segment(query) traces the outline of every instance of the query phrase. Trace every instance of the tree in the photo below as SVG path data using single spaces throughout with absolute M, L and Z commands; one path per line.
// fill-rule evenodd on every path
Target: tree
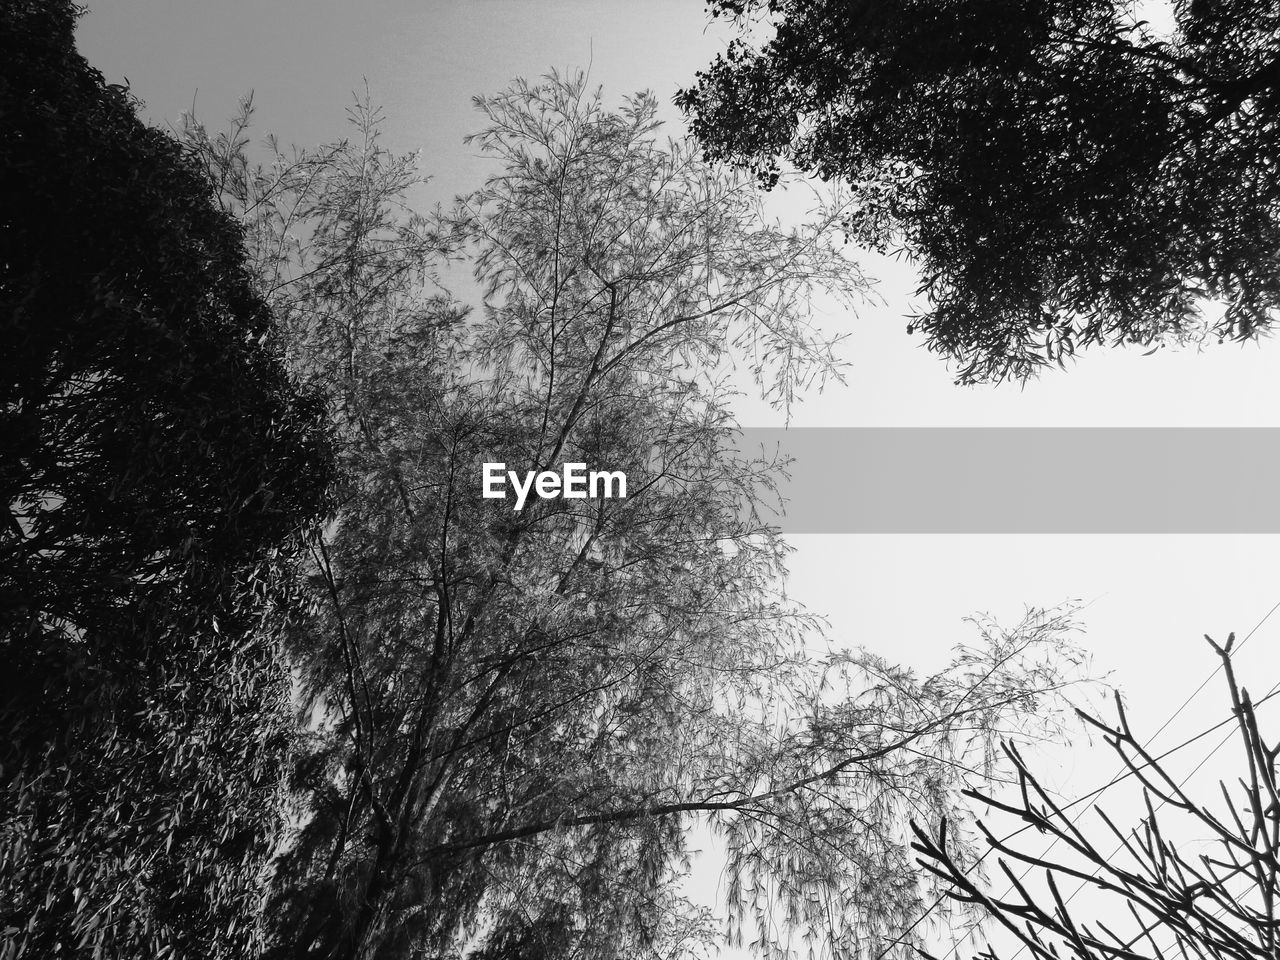
M 278 837 L 291 711 L 278 622 L 286 611 L 290 539 L 321 512 L 330 469 L 323 410 L 316 398 L 300 395 L 270 346 L 271 314 L 251 284 L 237 224 L 210 203 L 210 184 L 173 139 L 140 123 L 126 90 L 108 84 L 74 50 L 71 4 L 18 1 L 0 11 L 0 166 L 5 172 L 0 212 L 0 485 L 5 512 L 0 544 L 0 957 L 225 957 L 249 955 L 257 942 L 262 873 Z
M 654 98 L 641 94 L 611 113 L 581 79 L 555 77 L 476 100 L 487 125 L 471 142 L 496 165 L 485 186 L 434 218 L 404 212 L 417 180 L 412 164 L 379 146 L 377 110 L 358 104 L 354 139 L 254 166 L 248 159 L 245 116 L 229 136 L 211 137 L 195 123 L 187 132 L 241 217 L 300 374 L 330 385 L 342 476 L 337 517 L 312 554 L 313 616 L 294 633 L 313 734 L 294 771 L 299 829 L 276 871 L 277 957 L 339 958 L 684 955 L 708 930 L 707 918 L 677 896 L 688 825 L 701 816 L 718 828 L 728 848 L 731 910 L 763 947 L 784 953 L 802 935 L 836 955 L 853 955 L 886 931 L 900 932 L 921 896 L 905 845 L 906 809 L 955 810 L 956 790 L 989 760 L 997 730 L 1038 723 L 1065 679 L 1066 617 L 1034 616 L 1014 631 L 989 630 L 940 674 L 921 678 L 864 652 L 811 656 L 814 620 L 787 602 L 780 577 L 786 547 L 764 517 L 778 464 L 734 452 L 727 362 L 738 355 L 780 405 L 833 368 L 828 342 L 809 325 L 808 292 L 821 286 L 852 300 L 863 287 L 822 223 L 791 231 L 764 219 L 751 181 L 715 173 L 680 143 L 661 143 Z M 627 474 L 626 498 L 533 500 L 523 508 L 482 497 L 482 463 L 536 470 L 574 461 Z M 436 286 L 445 257 L 473 268 L 480 308 L 470 313 Z
M 958 361 L 960 380 L 1027 376 L 1047 362 L 1061 363 L 1079 347 L 1106 342 L 1150 345 L 1207 331 L 1220 338 L 1251 338 L 1272 326 L 1280 300 L 1280 181 L 1275 166 L 1280 144 L 1280 7 L 1271 2 L 1175 0 L 1175 30 L 1167 37 L 1136 18 L 1137 4 L 1123 0 L 839 2 L 835 0 L 708 0 L 713 15 L 736 21 L 742 34 L 678 97 L 709 157 L 740 165 L 772 183 L 786 164 L 845 185 L 850 193 L 849 234 L 879 251 L 907 250 L 918 263 L 929 307 L 907 327 L 923 330 L 929 347 Z
M 997 897 L 970 876 L 948 846 L 946 827 L 935 839 L 917 827 L 916 849 L 927 867 L 952 886 L 952 896 L 965 903 L 981 904 L 1033 959 L 1053 960 L 1066 954 L 1084 960 L 1160 960 L 1175 956 L 1218 960 L 1275 957 L 1280 929 L 1276 914 L 1280 883 L 1280 749 L 1267 744 L 1258 724 L 1255 701 L 1238 684 L 1231 662 L 1234 635 L 1221 647 L 1208 640 L 1222 661 L 1243 753 L 1242 774 L 1232 787 L 1220 783 L 1223 803 L 1215 809 L 1187 794 L 1182 785 L 1137 739 L 1118 697 L 1116 725 L 1086 716 L 1141 784 L 1146 815 L 1135 828 L 1121 829 L 1099 809 L 1105 840 L 1090 836 L 1032 774 L 1015 748 L 1007 750 L 1019 776 L 1020 796 L 1006 801 L 974 790 L 972 797 L 1012 816 L 1063 848 L 1057 859 L 1025 852 L 982 826 L 986 844 L 1001 855 L 1000 868 L 1011 885 L 1008 893 Z M 1030 868 L 1043 870 L 1047 886 L 1035 890 L 1025 878 Z M 1070 907 L 1076 893 L 1082 890 L 1093 896 L 1093 908 Z M 1090 922 L 1080 915 L 1088 909 L 1101 909 L 1103 918 Z M 1029 867 L 1016 877 L 1010 864 Z M 995 960 L 997 953 L 989 948 L 982 956 Z

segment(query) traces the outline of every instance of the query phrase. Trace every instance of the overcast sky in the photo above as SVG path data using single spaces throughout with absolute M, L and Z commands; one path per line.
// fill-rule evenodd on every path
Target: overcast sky
M 478 123 L 469 98 L 501 90 L 512 77 L 588 66 L 609 100 L 645 88 L 655 91 L 678 128 L 670 98 L 724 43 L 723 29 L 708 29 L 700 0 L 432 0 L 270 0 L 106 0 L 92 4 L 79 29 L 80 49 L 113 83 L 128 79 L 153 123 L 174 123 L 191 105 L 213 130 L 233 114 L 239 95 L 255 90 L 260 132 L 275 131 L 282 141 L 309 145 L 343 135 L 344 108 L 367 78 L 372 97 L 386 108 L 388 144 L 398 151 L 421 150 L 421 170 L 433 176 L 432 199 L 443 200 L 478 185 L 486 170 L 460 141 Z M 1082 617 L 1095 666 L 1125 689 L 1136 723 L 1154 731 L 1216 665 L 1200 635 L 1248 632 L 1280 598 L 1280 543 L 1275 536 L 1052 536 L 808 535 L 793 537 L 791 593 L 832 622 L 832 637 L 929 670 L 941 665 L 951 644 L 973 636 L 959 620 L 968 613 L 986 610 L 1012 623 L 1025 605 L 1050 605 L 1075 597 L 1089 603 Z M 1070 369 L 1024 387 L 957 388 L 944 365 L 904 333 L 914 278 L 902 263 L 875 263 L 883 305 L 823 319 L 831 330 L 848 330 L 849 383 L 808 399 L 794 413 L 794 426 L 1259 426 L 1280 427 L 1280 344 L 1211 347 L 1202 352 L 1093 352 Z M 1280 678 L 1280 613 L 1276 614 L 1241 653 L 1242 673 L 1260 695 Z M 1114 772 L 1111 757 L 1082 745 L 1049 776 L 1068 793 L 1092 789 Z M 1159 741 L 1170 744 L 1226 715 L 1222 689 L 1211 684 Z M 779 418 L 759 404 L 745 402 L 740 416 L 745 426 L 772 426 Z M 1117 498 L 1141 498 L 1151 491 L 1114 476 Z M 1189 770 L 1216 740 L 1212 739 L 1173 766 Z M 1263 717 L 1278 725 L 1280 709 Z

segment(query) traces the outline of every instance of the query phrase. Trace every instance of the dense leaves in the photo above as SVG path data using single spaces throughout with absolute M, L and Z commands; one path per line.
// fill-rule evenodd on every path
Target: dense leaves
M 280 826 L 280 764 L 288 744 L 289 686 L 277 635 L 286 540 L 318 512 L 329 469 L 322 407 L 301 397 L 270 348 L 270 311 L 251 285 L 237 224 L 211 204 L 204 172 L 174 140 L 140 123 L 126 91 L 107 84 L 73 49 L 74 12 L 67 3 L 6 2 L 0 12 L 0 321 L 0 483 L 6 514 L 0 532 L 0 916 L 4 956 L 243 957 L 256 941 L 260 875 Z
M 260 276 L 285 329 L 294 368 L 332 392 L 341 467 L 340 509 L 312 554 L 313 614 L 293 631 L 311 736 L 293 771 L 298 827 L 274 875 L 275 955 L 312 958 L 688 956 L 715 931 L 705 914 L 678 895 L 690 826 L 710 823 L 727 848 L 730 910 L 738 928 L 768 951 L 794 951 L 806 936 L 818 950 L 846 957 L 908 928 L 924 895 L 906 849 L 908 809 L 959 815 L 958 787 L 986 772 L 997 729 L 1038 728 L 1069 668 L 1064 617 L 1033 617 L 1012 632 L 992 628 L 937 676 L 918 677 L 868 654 L 825 652 L 809 618 L 786 600 L 781 577 L 785 546 L 764 516 L 779 464 L 734 451 L 729 362 L 742 361 L 779 404 L 834 369 L 828 340 L 810 325 L 809 294 L 822 288 L 852 301 L 863 291 L 828 222 L 790 230 L 764 218 L 751 180 L 715 173 L 681 144 L 661 142 L 653 98 L 641 95 L 610 112 L 580 79 L 553 78 L 476 101 L 487 125 L 472 142 L 495 166 L 486 186 L 431 219 L 404 212 L 418 181 L 411 162 L 379 146 L 377 111 L 358 104 L 352 140 L 252 166 L 243 123 L 227 137 L 187 131 L 246 228 Z M 481 464 L 500 460 L 519 472 L 573 462 L 627 473 L 626 499 L 532 500 L 523 510 L 482 496 Z M 469 312 L 442 290 L 453 260 L 468 268 L 478 308 Z
M 907 249 L 918 262 L 930 308 L 915 320 L 931 348 L 958 360 L 961 380 L 1026 375 L 1047 361 L 1060 362 L 1085 343 L 1146 343 L 1210 332 L 1220 338 L 1251 337 L 1273 324 L 1280 299 L 1280 175 L 1280 4 L 1250 0 L 1174 2 L 1175 29 L 1167 36 L 1136 20 L 1139 4 L 1109 0 L 857 0 L 711 0 L 713 14 L 737 21 L 743 33 L 678 97 L 709 156 L 748 168 L 770 183 L 787 164 L 846 185 L 853 205 L 846 224 L 853 238 L 881 249 Z

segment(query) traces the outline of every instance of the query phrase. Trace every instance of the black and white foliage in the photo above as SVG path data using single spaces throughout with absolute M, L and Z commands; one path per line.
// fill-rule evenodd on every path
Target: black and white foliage
M 243 130 L 212 138 L 194 123 L 187 133 L 244 226 L 298 376 L 328 389 L 340 448 L 340 503 L 311 557 L 312 614 L 292 636 L 311 724 L 292 776 L 299 826 L 278 866 L 270 911 L 278 957 L 662 957 L 687 951 L 714 927 L 677 895 L 690 824 L 709 821 L 728 847 L 728 906 L 736 927 L 767 952 L 863 956 L 908 926 L 925 893 L 908 854 L 906 819 L 926 812 L 960 816 L 959 789 L 999 773 L 993 743 L 1013 729 L 1040 736 L 1062 686 L 1075 675 L 1065 614 L 1035 614 L 1007 633 L 990 625 L 939 674 L 922 678 L 862 651 L 813 655 L 817 622 L 784 598 L 784 543 L 763 518 L 778 465 L 734 453 L 727 362 L 746 363 L 768 396 L 787 405 L 804 385 L 838 372 L 828 341 L 810 323 L 809 298 L 819 290 L 856 302 L 865 282 L 841 255 L 832 222 L 789 230 L 763 217 L 755 184 L 711 169 L 683 144 L 661 140 L 653 98 L 641 95 L 610 112 L 583 79 L 552 77 L 476 101 L 486 126 L 471 142 L 496 163 L 484 187 L 429 218 L 407 212 L 415 168 L 378 145 L 378 112 L 358 104 L 352 140 L 253 166 Z M 481 463 L 499 460 L 529 470 L 571 461 L 627 471 L 627 499 L 534 501 L 522 511 L 481 497 Z M 467 310 L 436 283 L 454 261 L 472 268 L 479 300 Z

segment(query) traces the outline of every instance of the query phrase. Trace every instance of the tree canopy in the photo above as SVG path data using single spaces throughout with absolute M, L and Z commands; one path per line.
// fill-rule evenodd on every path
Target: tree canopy
M 289 741 L 289 686 L 279 634 L 292 536 L 320 514 L 331 469 L 323 406 L 299 392 L 271 346 L 271 315 L 246 269 L 239 225 L 213 205 L 204 171 L 174 139 L 141 123 L 126 90 L 107 84 L 74 50 L 71 4 L 17 1 L 0 11 L 0 357 L 0 486 L 6 513 L 0 529 L 0 917 L 5 956 L 143 957 L 248 955 L 257 941 L 259 878 L 279 831 L 281 767 Z
M 789 229 L 764 218 L 753 182 L 711 169 L 679 142 L 664 142 L 647 94 L 609 111 L 582 78 L 553 77 L 477 100 L 485 128 L 471 141 L 495 166 L 485 186 L 434 217 L 406 212 L 418 175 L 378 143 L 378 111 L 358 104 L 350 140 L 252 165 L 244 125 L 213 138 L 193 123 L 187 134 L 240 218 L 299 375 L 329 386 L 339 446 L 339 509 L 310 557 L 311 614 L 291 634 L 306 693 L 307 736 L 292 773 L 297 829 L 276 867 L 272 905 L 275 956 L 390 958 L 463 954 L 483 958 L 688 956 L 715 928 L 678 890 L 696 817 L 720 834 L 728 853 L 728 905 L 739 931 L 776 956 L 812 945 L 845 957 L 903 933 L 926 894 L 907 850 L 906 811 L 924 809 L 960 816 L 958 789 L 986 771 L 999 729 L 1038 733 L 1071 669 L 1068 619 L 1037 614 L 1010 631 L 989 625 L 938 674 L 921 677 L 864 651 L 814 651 L 816 621 L 787 601 L 781 577 L 786 546 L 765 517 L 778 464 L 734 452 L 727 359 L 737 356 L 780 403 L 833 367 L 827 341 L 810 323 L 808 292 L 821 288 L 855 299 L 863 290 L 828 223 Z M 481 496 L 481 464 L 498 460 L 523 470 L 572 461 L 627 472 L 626 499 L 532 501 L 522 510 Z M 452 260 L 474 273 L 475 308 L 469 310 L 437 283 Z
M 960 380 L 1025 376 L 1092 343 L 1152 344 L 1185 337 L 1251 338 L 1272 326 L 1280 302 L 1280 4 L 1255 0 L 1175 0 L 1173 32 L 1166 34 L 1137 19 L 1139 4 L 1117 0 L 855 0 L 708 0 L 713 15 L 736 22 L 742 33 L 678 96 L 708 157 L 743 166 L 769 184 L 789 167 L 842 183 L 850 193 L 849 236 L 876 249 L 909 252 L 918 264 L 928 307 L 912 321 L 930 348 L 958 361 Z

